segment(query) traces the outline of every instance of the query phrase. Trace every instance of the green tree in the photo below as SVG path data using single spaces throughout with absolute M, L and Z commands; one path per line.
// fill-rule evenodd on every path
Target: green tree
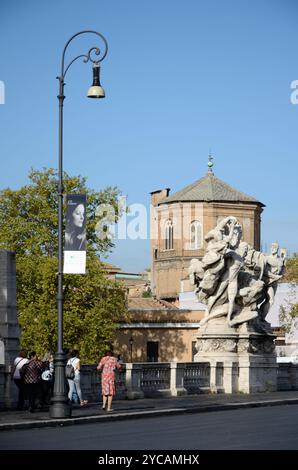
M 58 221 L 57 190 L 57 175 L 54 169 L 45 169 L 41 171 L 32 170 L 29 174 L 30 184 L 17 190 L 5 189 L 0 192 L 0 248 L 16 251 L 17 267 L 17 297 L 19 320 L 22 329 L 21 346 L 30 349 L 34 349 L 41 355 L 47 350 L 55 350 L 57 342 L 57 308 L 56 304 L 57 284 Z M 65 172 L 64 177 L 65 193 L 87 193 L 87 275 L 64 275 L 64 347 L 78 347 L 83 361 L 95 361 L 109 343 L 113 342 L 118 321 L 122 318 L 129 319 L 125 303 L 125 294 L 122 286 L 108 279 L 103 270 L 99 257 L 109 252 L 113 246 L 113 242 L 108 236 L 98 237 L 96 233 L 96 224 L 106 215 L 102 210 L 99 217 L 96 216 L 98 207 L 112 207 L 116 222 L 119 216 L 117 200 L 120 191 L 116 188 L 109 187 L 102 191 L 96 192 L 87 188 L 85 178 L 68 176 Z
M 286 265 L 286 270 L 284 278 L 283 276 L 283 281 L 288 282 L 293 282 L 297 284 L 298 284 L 298 254 L 294 253 L 292 257 L 287 260 Z

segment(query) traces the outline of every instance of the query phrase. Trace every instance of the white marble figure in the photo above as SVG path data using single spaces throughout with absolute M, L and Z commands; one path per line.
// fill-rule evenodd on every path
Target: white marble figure
M 286 254 L 284 249 L 279 257 L 278 252 L 279 248 L 276 243 L 272 244 L 271 255 L 266 255 L 254 249 L 245 242 L 241 241 L 242 235 L 242 227 L 235 217 L 229 216 L 219 222 L 217 226 L 206 235 L 205 239 L 208 243 L 205 255 L 201 261 L 197 259 L 191 260 L 189 271 L 190 280 L 195 289 L 196 294 L 199 300 L 207 305 L 207 313 L 201 324 L 205 323 L 217 317 L 226 316 L 228 325 L 233 327 L 249 321 L 253 321 L 255 328 L 268 333 L 270 325 L 264 320 L 273 303 L 278 281 L 283 274 Z
M 266 257 L 266 262 L 263 279 L 265 283 L 266 287 L 266 298 L 261 306 L 260 311 L 263 320 L 264 320 L 274 302 L 274 298 L 276 293 L 278 282 L 281 278 L 285 271 L 286 250 L 282 248 L 280 255 L 278 254 L 279 250 L 279 246 L 276 242 L 271 244 L 271 254 Z

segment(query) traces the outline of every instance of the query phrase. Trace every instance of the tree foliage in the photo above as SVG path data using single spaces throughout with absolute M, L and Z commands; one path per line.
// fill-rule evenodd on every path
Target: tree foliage
M 31 170 L 29 176 L 30 184 L 17 190 L 5 189 L 0 192 L 0 218 L 1 222 L 0 239 L 0 248 L 16 251 L 17 267 L 17 298 L 19 322 L 22 329 L 21 346 L 35 351 L 41 354 L 48 350 L 55 350 L 57 342 L 57 306 L 56 297 L 57 293 L 58 245 L 58 222 L 57 181 L 56 172 L 52 169 L 45 169 L 41 171 Z M 125 294 L 123 288 L 106 277 L 98 255 L 103 255 L 111 250 L 113 243 L 109 238 L 98 238 L 95 230 L 97 221 L 96 210 L 102 204 L 113 206 L 116 219 L 119 215 L 117 201 L 119 189 L 109 187 L 102 191 L 96 192 L 87 188 L 85 179 L 81 177 L 71 177 L 64 173 L 64 183 L 65 193 L 87 193 L 87 275 L 64 275 L 64 347 L 78 347 L 83 361 L 95 361 L 98 357 L 114 339 L 117 322 L 122 318 L 129 319 L 125 304 Z
M 288 282 L 293 282 L 297 284 L 298 284 L 298 254 L 295 253 L 294 256 L 287 260 L 286 267 L 286 272 L 284 278 L 283 276 L 283 281 Z

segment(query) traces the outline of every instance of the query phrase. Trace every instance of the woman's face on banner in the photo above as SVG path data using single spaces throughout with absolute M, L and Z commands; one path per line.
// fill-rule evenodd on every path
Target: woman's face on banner
M 84 215 L 85 209 L 83 204 L 79 204 L 74 210 L 72 214 L 73 220 L 73 224 L 77 227 L 82 227 L 84 222 Z

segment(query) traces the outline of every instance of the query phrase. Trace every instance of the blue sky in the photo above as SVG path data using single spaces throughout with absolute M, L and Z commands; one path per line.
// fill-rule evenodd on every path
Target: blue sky
M 94 29 L 104 34 L 109 44 L 109 53 L 102 65 L 102 83 L 106 92 L 106 100 L 89 100 L 85 97 L 91 76 L 89 64 L 75 63 L 67 76 L 65 92 L 64 167 L 70 174 L 81 174 L 87 177 L 89 186 L 97 190 L 109 185 L 117 185 L 128 198 L 128 203 L 149 204 L 149 192 L 167 186 L 176 191 L 204 175 L 207 169 L 207 158 L 210 147 L 214 156 L 214 171 L 216 176 L 266 204 L 262 219 L 262 240 L 264 249 L 276 240 L 291 252 L 298 251 L 297 184 L 297 150 L 298 106 L 291 103 L 291 82 L 298 79 L 297 56 L 298 30 L 297 26 L 298 4 L 297 0 L 183 0 L 90 0 L 78 1 L 2 0 L 0 6 L 0 79 L 5 85 L 5 104 L 0 106 L 1 137 L 0 142 L 1 162 L 0 187 L 16 188 L 27 183 L 29 168 L 57 167 L 57 95 L 61 53 L 65 43 L 73 33 L 85 29 Z M 129 271 L 140 271 L 150 264 L 149 241 L 142 240 L 118 242 L 110 261 Z M 69 50 L 69 58 L 86 51 L 96 43 L 92 36 L 75 40 Z

